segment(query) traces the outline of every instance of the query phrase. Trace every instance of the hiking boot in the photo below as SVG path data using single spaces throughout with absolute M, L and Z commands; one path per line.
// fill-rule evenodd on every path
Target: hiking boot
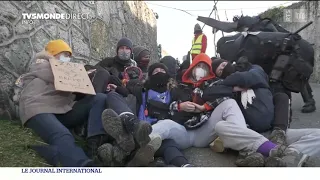
M 217 138 L 210 144 L 210 148 L 215 152 L 219 153 L 224 152 L 225 149 L 222 141 L 219 137 Z
M 123 150 L 117 145 L 114 146 L 108 143 L 105 143 L 98 148 L 98 156 L 105 166 L 112 167 L 123 166 L 124 164 L 124 160 L 129 154 Z
M 159 148 L 160 148 L 162 143 L 162 139 L 160 135 L 156 134 L 153 134 L 149 136 L 150 138 L 150 142 L 148 144 L 153 147 L 155 153 Z
M 95 136 L 90 137 L 87 139 L 86 148 L 87 154 L 90 159 L 94 159 L 97 154 L 98 147 L 107 142 L 108 140 L 108 136 L 106 135 L 97 135 Z
M 263 167 L 265 163 L 264 158 L 264 157 L 261 153 L 255 152 L 248 155 L 244 155 L 240 154 L 239 155 L 235 163 L 237 167 Z
M 128 166 L 134 167 L 147 166 L 154 160 L 154 155 L 156 151 L 160 148 L 162 141 L 162 139 L 160 135 L 156 134 L 152 134 L 151 136 L 150 134 L 150 139 L 149 143 L 145 146 L 139 149 L 138 150 L 135 155 L 132 159 L 127 165 Z
M 313 102 L 309 103 L 307 103 L 302 107 L 301 112 L 304 113 L 310 113 L 315 111 L 316 109 L 315 103 Z
M 286 149 L 287 151 L 287 146 L 283 145 L 277 145 L 275 148 L 271 149 L 269 153 L 269 157 L 277 157 L 282 158 L 280 157 L 284 156 Z
M 111 109 L 107 109 L 103 111 L 102 116 L 102 123 L 105 130 L 110 136 L 114 138 L 119 147 L 128 152 L 130 152 L 134 150 L 135 148 L 135 144 L 133 136 L 127 132 L 123 123 L 123 122 L 116 112 Z
M 147 167 L 154 159 L 154 154 L 155 152 L 153 147 L 149 144 L 146 144 L 148 145 L 142 147 L 137 150 L 133 158 L 128 162 L 126 166 L 129 167 Z
M 268 167 L 302 167 L 307 160 L 308 160 L 309 156 L 301 153 L 295 150 L 289 149 L 287 149 L 284 154 L 283 157 L 272 157 L 272 156 L 266 159 L 266 163 L 265 166 Z
M 269 140 L 274 143 L 278 145 L 286 145 L 286 135 L 285 131 L 281 130 L 282 129 L 275 128 L 272 132 L 270 136 L 269 135 Z
M 134 138 L 136 143 L 141 147 L 145 146 L 149 143 L 150 139 L 149 135 L 152 131 L 152 128 L 150 124 L 144 121 L 140 121 L 135 115 L 128 113 L 124 113 L 126 114 L 121 114 L 120 117 L 125 126 L 125 127 L 127 131 L 128 132 L 133 135 Z

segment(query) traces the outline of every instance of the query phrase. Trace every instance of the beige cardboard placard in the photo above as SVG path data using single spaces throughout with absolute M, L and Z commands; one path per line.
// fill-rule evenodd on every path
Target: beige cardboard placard
M 54 59 L 50 59 L 51 68 L 54 76 L 54 82 L 56 91 L 57 90 L 71 92 L 77 92 L 87 94 L 96 95 L 96 94 L 91 81 L 88 76 L 83 64 L 68 62 L 61 62 Z

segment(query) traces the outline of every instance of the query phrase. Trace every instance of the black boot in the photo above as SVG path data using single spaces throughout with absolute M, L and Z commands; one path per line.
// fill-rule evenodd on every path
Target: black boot
M 305 104 L 302 108 L 301 112 L 304 113 L 310 113 L 315 111 L 316 110 L 315 101 L 312 94 L 312 90 L 310 85 L 308 82 L 301 93 L 301 95 Z
M 150 124 L 144 121 L 140 121 L 135 115 L 128 113 L 124 114 L 123 113 L 120 117 L 125 126 L 126 130 L 131 134 L 132 134 L 135 140 L 135 141 L 139 147 L 143 147 L 147 145 L 150 141 L 151 140 L 149 136 L 149 135 L 152 131 L 152 128 Z
M 125 163 L 125 159 L 129 154 L 129 153 L 125 151 L 116 144 L 113 145 L 108 143 L 106 143 L 104 144 L 98 148 L 98 154 L 99 158 L 103 163 L 104 166 L 111 167 L 123 167 Z
M 87 154 L 90 159 L 95 159 L 93 160 L 97 159 L 97 151 L 99 147 L 105 143 L 106 143 L 111 139 L 106 135 L 95 135 L 97 136 L 89 137 L 87 140 L 86 148 L 87 150 Z
M 105 130 L 110 136 L 114 138 L 116 142 L 119 146 L 121 148 L 127 152 L 129 152 L 129 153 L 134 150 L 135 146 L 135 144 L 133 136 L 129 133 L 126 130 L 123 122 L 116 112 L 111 109 L 107 109 L 103 111 L 102 116 L 102 123 Z

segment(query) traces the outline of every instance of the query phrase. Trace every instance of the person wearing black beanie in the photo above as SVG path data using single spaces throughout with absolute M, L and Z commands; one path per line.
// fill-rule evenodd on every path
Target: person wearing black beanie
M 117 55 L 113 57 L 109 57 L 105 58 L 101 61 L 94 66 L 96 66 L 101 67 L 109 71 L 110 74 L 120 79 L 121 81 L 123 78 L 123 73 L 125 68 L 131 66 L 137 66 L 137 63 L 132 59 L 133 44 L 131 40 L 125 37 L 120 39 L 117 43 L 116 47 L 116 51 Z
M 158 92 L 162 93 L 166 91 L 167 89 L 167 85 L 170 77 L 168 73 L 168 69 L 164 64 L 160 63 L 153 63 L 148 69 L 148 78 L 145 85 L 148 89 L 152 89 Z
M 212 62 L 212 70 L 216 75 L 216 76 L 221 78 L 223 79 L 230 75 L 231 74 L 235 72 L 235 66 L 231 64 L 231 63 L 226 60 L 221 59 L 219 58 L 215 58 L 213 57 L 211 58 Z
M 134 59 L 137 63 L 137 66 L 141 69 L 143 73 L 147 73 L 148 66 L 150 62 L 150 51 L 144 47 L 142 46 L 135 46 L 133 49 L 133 53 Z
M 175 59 L 171 56 L 167 56 L 163 57 L 160 61 L 160 63 L 162 63 L 167 66 L 168 70 L 168 72 L 170 76 L 171 77 L 175 79 L 176 77 L 177 72 L 179 68 L 178 63 L 177 65 L 176 59 Z

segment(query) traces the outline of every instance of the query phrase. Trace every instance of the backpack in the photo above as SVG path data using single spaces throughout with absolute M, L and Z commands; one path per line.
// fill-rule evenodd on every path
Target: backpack
M 139 114 L 141 120 L 152 121 L 149 123 L 155 123 L 159 120 L 168 119 L 170 118 L 170 110 L 171 96 L 170 91 L 166 91 L 162 93 L 159 93 L 153 90 L 149 89 L 144 94 L 144 95 L 143 99 L 145 103 L 141 105 L 140 109 Z M 143 111 L 143 116 L 142 113 L 142 109 Z

